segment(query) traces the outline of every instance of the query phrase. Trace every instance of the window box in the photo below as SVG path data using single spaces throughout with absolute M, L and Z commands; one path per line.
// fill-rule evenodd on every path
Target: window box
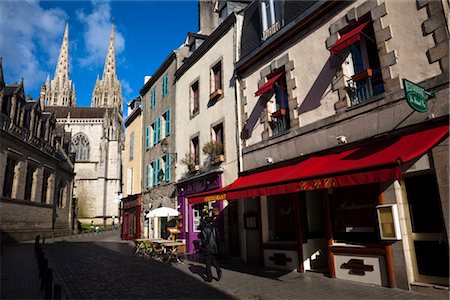
M 351 77 L 353 81 L 360 81 L 366 79 L 370 77 L 372 77 L 372 69 L 370 68 L 368 68 L 356 74 Z
M 210 101 L 214 101 L 221 97 L 223 94 L 223 90 L 221 89 L 217 89 L 216 91 L 211 94 L 210 95 Z
M 200 165 L 190 165 L 188 168 L 190 172 L 195 172 L 200 170 Z
M 211 162 L 213 164 L 219 164 L 224 161 L 224 155 L 222 154 L 220 155 L 218 155 L 213 158 Z
M 278 110 L 273 113 L 272 112 L 272 117 L 277 118 L 279 118 L 285 116 L 287 113 L 287 109 L 283 108 L 282 108 Z

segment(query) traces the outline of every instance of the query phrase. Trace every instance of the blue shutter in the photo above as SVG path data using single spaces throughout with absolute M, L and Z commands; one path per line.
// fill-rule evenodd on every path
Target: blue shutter
M 145 187 L 148 188 L 149 188 L 149 172 L 150 166 L 151 165 L 147 164 L 145 174 Z
M 151 108 L 154 108 L 156 105 L 156 88 L 153 88 L 151 91 Z
M 145 142 L 145 146 L 147 150 L 150 146 L 150 127 L 148 124 L 146 127 Z
M 168 74 L 167 74 L 163 77 L 162 88 L 162 96 L 165 97 L 167 95 L 168 91 Z
M 171 113 L 170 108 L 169 108 L 166 113 L 165 124 L 165 136 L 169 136 L 171 132 L 170 124 L 171 122 Z
M 153 122 L 151 126 L 151 127 L 153 131 L 153 135 L 152 133 L 153 138 L 152 142 L 152 146 L 155 146 L 156 142 L 156 122 Z
M 154 160 L 152 163 L 152 185 L 153 187 L 156 186 L 156 174 L 155 176 L 156 170 L 156 165 Z
M 166 160 L 165 171 L 165 181 L 170 182 L 170 171 L 171 167 L 170 169 L 171 164 L 170 159 L 170 155 L 168 154 L 166 154 L 166 158 L 165 162 Z
M 159 177 L 160 169 L 160 160 L 159 157 L 156 161 L 156 180 L 157 184 L 160 184 L 161 182 Z
M 161 138 L 161 118 L 157 117 L 159 118 L 156 121 L 156 129 L 157 127 L 156 131 L 157 131 L 156 135 L 157 141 L 156 141 L 157 143 L 160 142 Z

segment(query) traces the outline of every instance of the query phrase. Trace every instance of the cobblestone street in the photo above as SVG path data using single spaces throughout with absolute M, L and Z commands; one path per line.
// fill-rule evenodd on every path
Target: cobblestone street
M 204 272 L 204 264 L 188 261 L 183 264 L 174 264 L 170 266 L 164 263 L 156 262 L 133 256 L 133 244 L 120 241 L 116 235 L 102 234 L 101 235 L 67 239 L 44 245 L 44 250 L 51 266 L 55 273 L 55 282 L 62 285 L 62 297 L 68 299 L 153 299 L 157 298 L 174 299 L 394 299 L 436 299 L 429 296 L 398 289 L 392 289 L 327 278 L 321 274 L 309 273 L 284 273 L 255 266 L 250 266 L 231 261 L 222 261 L 223 275 L 221 282 L 205 283 L 200 275 Z M 32 290 L 38 286 L 35 281 L 30 281 L 36 274 L 31 267 L 17 269 L 23 264 L 29 265 L 35 263 L 30 257 L 30 253 L 24 255 L 25 248 L 34 255 L 31 243 L 16 247 L 14 253 L 9 252 L 1 258 L 15 262 L 14 270 L 29 270 L 22 279 L 31 282 L 27 290 L 17 271 L 14 276 L 10 276 L 12 264 L 2 264 L 2 285 L 6 283 L 7 293 L 2 292 L 2 298 L 38 298 L 40 293 Z M 29 258 L 21 260 L 17 255 Z M 15 289 L 23 290 L 18 293 Z

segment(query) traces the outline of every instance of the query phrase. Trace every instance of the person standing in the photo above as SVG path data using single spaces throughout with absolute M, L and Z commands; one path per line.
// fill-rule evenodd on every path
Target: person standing
M 219 236 L 217 228 L 214 225 L 211 217 L 206 218 L 205 223 L 202 227 L 201 235 L 202 247 L 203 253 L 205 257 L 206 265 L 206 269 L 207 277 L 205 281 L 212 282 L 212 272 L 211 267 L 214 266 L 216 270 L 217 274 L 217 280 L 219 281 L 221 278 L 222 272 L 219 265 L 217 261 L 218 247 Z

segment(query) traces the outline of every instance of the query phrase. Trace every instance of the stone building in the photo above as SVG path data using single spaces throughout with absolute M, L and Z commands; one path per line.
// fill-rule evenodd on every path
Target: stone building
M 3 67 L 0 59 L 0 105 L 1 109 L 0 138 L 0 206 L 1 234 L 2 242 L 32 240 L 37 235 L 49 237 L 63 233 L 69 233 L 74 227 L 72 194 L 74 174 L 74 166 L 67 154 L 70 146 L 70 134 L 65 133 L 63 128 L 59 127 L 52 113 L 42 111 L 40 102 L 25 98 L 23 81 L 19 84 L 6 85 L 3 76 Z
M 92 220 L 97 224 L 111 224 L 113 217 L 119 216 L 119 208 L 121 189 L 121 162 L 124 139 L 122 123 L 122 96 L 120 82 L 117 76 L 114 46 L 114 26 L 113 24 L 110 36 L 102 78 L 97 80 L 92 94 L 91 107 L 77 107 L 74 102 L 70 103 L 62 100 L 48 102 L 43 110 L 54 113 L 58 123 L 64 126 L 65 130 L 71 132 L 72 136 L 71 147 L 75 157 L 75 180 L 74 197 L 76 197 L 78 206 L 77 217 L 82 223 L 88 223 Z M 70 85 L 68 71 L 68 38 L 66 30 L 55 77 L 59 84 L 52 88 L 52 92 L 58 95 L 63 94 L 62 87 Z M 43 88 L 41 94 L 41 99 L 48 99 L 47 89 Z M 55 88 L 60 88 L 59 92 L 55 92 Z
M 254 1 L 244 10 L 238 61 L 235 66 L 240 110 L 238 127 L 241 140 L 243 169 L 236 181 L 222 189 L 189 198 L 189 203 L 199 203 L 213 199 L 238 200 L 242 218 L 241 257 L 248 262 L 260 262 L 267 266 L 302 271 L 311 270 L 327 273 L 334 277 L 405 289 L 425 289 L 442 292 L 448 297 L 449 194 L 448 151 L 449 74 L 448 27 L 446 20 L 448 5 L 443 1 L 359 1 Z M 427 102 L 406 101 L 405 84 Z M 421 86 L 411 85 L 406 79 Z

